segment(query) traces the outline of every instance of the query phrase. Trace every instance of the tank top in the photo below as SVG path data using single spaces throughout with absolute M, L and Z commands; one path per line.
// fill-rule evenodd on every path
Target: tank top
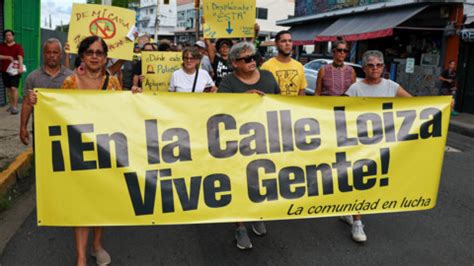
M 352 83 L 352 77 L 353 69 L 351 66 L 345 65 L 342 67 L 337 68 L 332 66 L 332 64 L 328 64 L 323 66 L 324 72 L 321 95 L 332 96 L 339 96 L 343 95 Z

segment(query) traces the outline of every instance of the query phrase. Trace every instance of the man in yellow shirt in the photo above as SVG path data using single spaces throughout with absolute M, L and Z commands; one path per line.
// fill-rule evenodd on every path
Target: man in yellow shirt
M 275 43 L 278 50 L 278 55 L 272 58 L 263 64 L 261 68 L 272 73 L 278 84 L 282 95 L 289 95 L 294 96 L 301 95 L 305 96 L 305 89 L 307 86 L 307 82 L 305 77 L 303 65 L 290 57 L 293 47 L 291 33 L 288 31 L 279 31 L 275 38 Z

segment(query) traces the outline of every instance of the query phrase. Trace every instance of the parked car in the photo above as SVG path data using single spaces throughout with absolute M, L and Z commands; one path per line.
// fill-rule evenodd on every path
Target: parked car
M 320 68 L 327 64 L 332 64 L 333 60 L 331 59 L 316 59 L 309 62 L 304 65 L 304 70 L 308 86 L 305 90 L 306 95 L 314 95 L 315 93 L 316 84 L 318 73 Z M 357 80 L 361 80 L 365 77 L 365 73 L 364 73 L 361 65 L 345 62 L 344 64 L 351 65 L 349 66 L 353 67 L 356 73 Z

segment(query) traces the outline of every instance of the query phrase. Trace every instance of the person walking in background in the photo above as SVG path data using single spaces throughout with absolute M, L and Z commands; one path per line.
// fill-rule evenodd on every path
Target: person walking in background
M 456 92 L 457 92 L 456 79 L 456 62 L 452 59 L 449 63 L 448 68 L 443 71 L 440 76 L 439 79 L 441 82 L 441 86 L 440 95 L 452 95 L 453 97 L 453 101 L 455 100 Z M 458 112 L 454 110 L 454 108 L 452 108 L 451 115 L 456 116 L 458 115 Z M 454 101 L 453 103 L 453 107 L 454 107 Z
M 356 74 L 354 69 L 350 66 L 344 64 L 344 61 L 349 51 L 347 43 L 343 39 L 338 39 L 332 46 L 333 60 L 332 64 L 325 65 L 319 69 L 315 91 L 315 95 L 332 96 L 342 96 L 346 91 L 352 83 L 353 84 L 356 80 Z
M 303 67 L 301 63 L 291 58 L 291 54 L 293 47 L 292 37 L 290 31 L 279 31 L 275 37 L 275 43 L 278 50 L 278 55 L 267 61 L 262 65 L 262 69 L 270 71 L 279 85 L 280 89 L 282 95 L 296 96 L 298 95 L 305 96 L 305 89 L 308 85 L 305 76 Z
M 3 82 L 5 86 L 10 105 L 7 111 L 14 115 L 19 113 L 18 108 L 18 88 L 20 81 L 21 75 L 24 71 L 23 65 L 24 53 L 22 46 L 16 43 L 14 39 L 14 31 L 6 29 L 3 34 L 4 43 L 0 44 L 0 72 L 2 72 L 2 76 Z M 8 73 L 7 71 L 9 67 L 13 63 L 13 68 L 16 73 Z

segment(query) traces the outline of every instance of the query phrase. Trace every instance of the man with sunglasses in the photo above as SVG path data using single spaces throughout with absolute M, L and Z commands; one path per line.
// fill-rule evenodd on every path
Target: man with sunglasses
M 396 82 L 382 78 L 382 76 L 384 69 L 384 60 L 383 55 L 380 51 L 374 50 L 369 50 L 363 54 L 363 69 L 365 73 L 365 79 L 358 81 L 350 86 L 344 95 L 359 97 L 411 97 L 411 95 Z M 355 215 L 351 216 L 342 216 L 342 220 L 352 226 L 351 233 L 353 240 L 357 242 L 363 242 L 367 241 L 367 237 L 364 231 L 364 225 L 362 224 L 361 215 Z
M 278 55 L 275 57 L 269 60 L 262 65 L 262 69 L 270 71 L 273 75 L 279 85 L 280 89 L 282 95 L 289 95 L 293 96 L 300 95 L 304 96 L 307 83 L 304 72 L 304 68 L 302 64 L 291 58 L 291 54 L 293 47 L 292 38 L 289 31 L 279 31 L 275 37 L 275 43 L 278 50 Z
M 241 42 L 233 46 L 230 51 L 229 56 L 234 72 L 224 77 L 221 82 L 219 88 L 218 93 L 254 93 L 259 95 L 270 94 L 280 94 L 280 89 L 271 72 L 257 69 L 257 57 L 255 47 L 250 42 Z M 238 222 L 235 234 L 236 245 L 240 249 L 251 249 L 252 245 L 245 226 L 243 222 Z M 252 223 L 252 229 L 255 234 L 259 236 L 262 236 L 266 234 L 266 229 L 263 221 Z

